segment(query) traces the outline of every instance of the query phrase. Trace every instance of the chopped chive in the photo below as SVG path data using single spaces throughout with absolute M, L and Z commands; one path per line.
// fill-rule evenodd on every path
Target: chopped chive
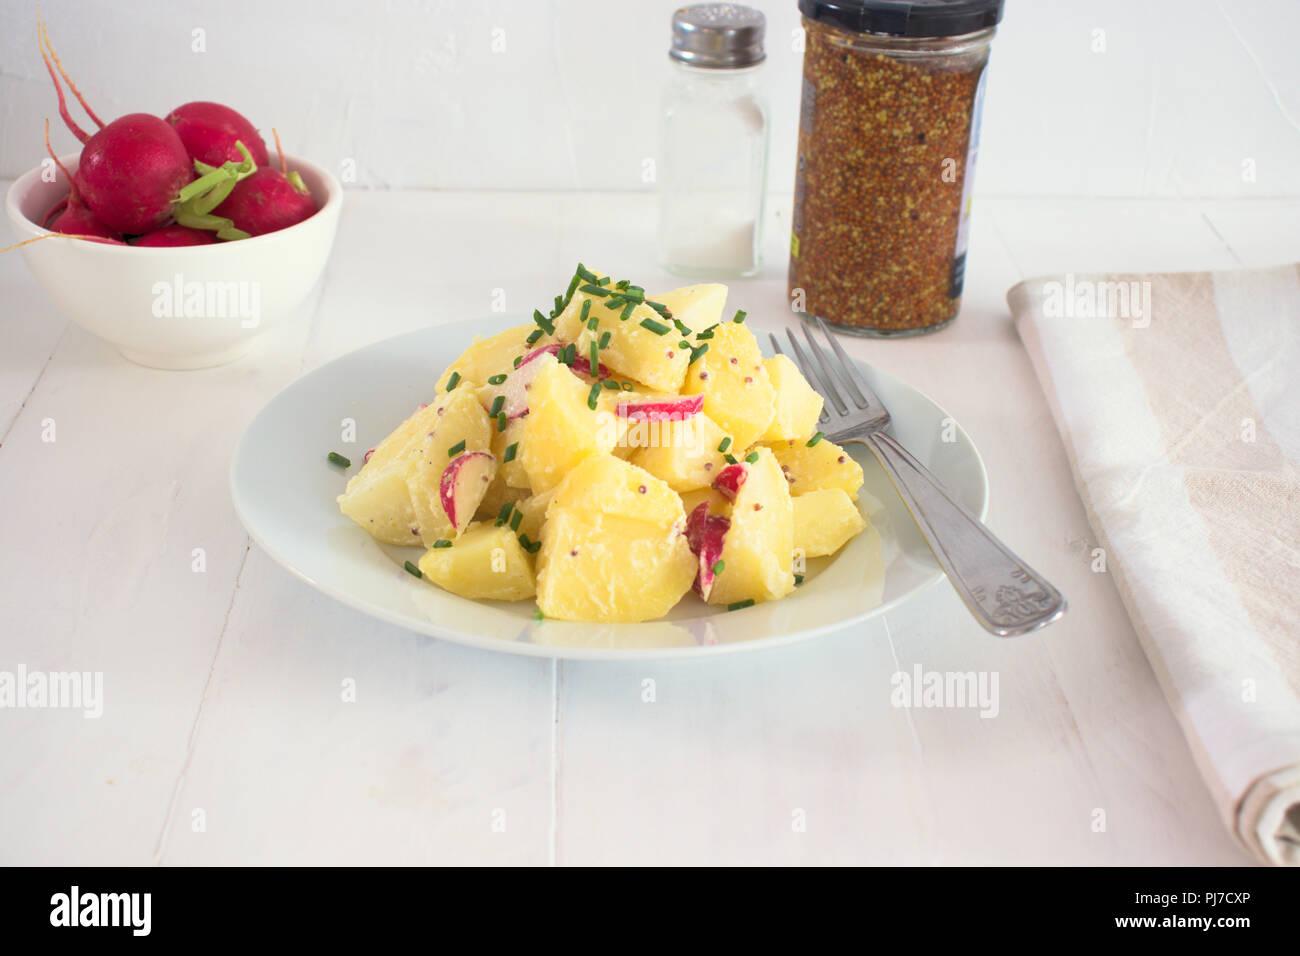
M 706 342 L 691 350 L 690 357 L 687 365 L 692 364 L 709 350 L 709 343 Z
M 612 379 L 604 379 L 603 384 L 606 389 L 616 391 L 620 389 L 618 382 Z
M 725 562 L 719 558 L 712 566 L 711 570 L 714 575 L 720 574 L 725 568 Z
M 490 416 L 494 417 L 502 411 L 505 399 L 503 395 L 497 395 L 494 399 L 491 407 L 489 411 Z
M 508 420 L 505 411 L 499 411 L 496 416 L 496 423 L 498 432 L 503 432 L 507 428 Z
M 516 356 L 513 361 L 513 367 L 518 368 L 522 361 L 523 355 L 520 356 Z
M 577 266 L 575 274 L 578 278 L 584 281 L 593 283 L 598 281 L 598 276 L 589 270 L 580 262 Z
M 692 330 L 677 318 L 670 316 L 671 321 L 677 329 L 682 335 L 687 336 L 692 334 Z
M 593 316 L 587 321 L 586 328 L 590 331 L 595 331 L 599 326 L 599 317 Z
M 611 280 L 608 276 L 595 280 L 595 284 L 601 287 L 605 287 L 609 286 Z
M 507 463 L 513 461 L 517 454 L 518 442 L 514 442 L 506 448 L 503 454 L 503 463 Z
M 504 383 L 507 378 L 507 374 L 503 373 L 499 373 L 488 378 L 488 383 L 494 385 L 499 385 Z
M 454 390 L 461 381 L 461 374 L 457 371 L 453 371 L 451 375 L 449 376 L 447 384 L 447 391 Z
M 539 608 L 535 608 L 533 612 L 533 616 L 534 620 L 539 621 L 544 620 L 545 616 Z
M 710 326 L 696 334 L 697 340 L 711 339 L 714 335 L 714 331 L 717 327 L 717 322 L 714 325 Z
M 439 549 L 449 548 L 453 546 L 453 542 L 447 539 L 438 539 L 432 544 L 432 548 Z
M 661 315 L 666 319 L 671 318 L 671 314 L 666 305 L 652 300 L 645 300 L 645 304 Z
M 533 318 L 535 323 L 547 334 L 554 334 L 555 328 L 554 323 L 540 312 L 540 310 L 534 310 Z
M 720 453 L 725 453 L 732 443 L 732 439 L 730 436 L 726 436 L 717 446 L 717 451 Z
M 729 464 L 737 464 L 738 460 L 734 456 L 730 454 L 724 454 L 724 460 Z
M 589 351 L 589 362 L 593 375 L 597 374 L 599 365 L 599 347 L 598 342 L 593 340 L 590 344 Z
M 683 349 L 689 349 L 690 347 L 689 342 L 683 340 L 678 342 L 678 348 Z
M 329 462 L 338 465 L 340 465 L 345 468 L 350 467 L 351 463 L 350 459 L 335 452 L 332 451 L 328 453 L 327 458 Z
M 586 322 L 590 316 L 591 299 L 585 299 L 582 304 L 580 318 L 581 322 Z
M 631 382 L 627 381 L 623 381 L 620 386 L 621 390 L 629 392 L 633 391 L 633 386 Z
M 637 304 L 634 300 L 627 300 L 620 314 L 620 320 L 626 320 L 631 317 Z
M 498 515 L 495 521 L 495 526 L 499 527 L 504 525 L 508 520 L 512 511 L 515 507 L 514 502 L 506 502 L 499 510 Z
M 598 342 L 598 347 L 602 349 L 606 348 L 611 338 L 612 333 L 607 330 L 601 336 Z
M 588 407 L 594 411 L 597 407 L 597 400 L 599 395 L 603 388 L 598 381 L 597 383 L 593 384 L 589 392 L 587 403 Z
M 542 546 L 540 541 L 536 541 L 538 542 L 533 542 L 527 550 L 531 553 L 535 553 L 540 550 L 541 546 Z
M 754 451 L 746 456 L 745 460 L 749 463 L 756 463 L 759 458 L 758 451 Z
M 664 335 L 671 331 L 671 327 L 662 323 L 660 323 L 652 319 L 647 318 L 642 320 L 639 324 L 643 327 L 653 332 L 658 335 Z
M 794 576 L 796 586 L 801 586 L 804 581 L 804 575 L 796 573 Z
M 806 447 L 814 447 L 824 436 L 824 432 L 818 430 L 806 443 Z
M 513 513 L 510 519 L 509 524 L 512 531 L 517 531 L 521 523 L 523 517 L 523 513 L 517 509 Z
M 418 578 L 422 578 L 423 575 L 419 568 L 409 560 L 404 562 L 404 569 L 410 574 Z
M 588 294 L 603 297 L 610 295 L 610 291 L 598 285 L 588 283 L 579 287 L 577 290 Z
M 746 599 L 741 601 L 731 603 L 727 605 L 727 611 L 733 611 L 752 606 L 756 603 L 754 599 Z
M 624 279 L 616 282 L 615 287 L 619 290 L 625 290 L 628 288 L 630 280 Z
M 527 551 L 532 551 L 532 542 L 526 533 L 521 533 L 517 535 L 520 545 Z
M 733 322 L 738 323 L 743 323 L 747 317 L 747 313 L 743 310 L 738 310 L 734 318 L 733 317 Z
M 448 458 L 453 457 L 466 450 L 466 441 L 462 439 L 461 441 L 452 446 L 448 450 Z
M 581 279 L 580 273 L 585 271 L 579 263 L 578 270 L 571 279 L 563 298 L 565 306 L 571 299 L 574 291 L 577 287 Z
M 554 299 L 550 318 L 554 319 L 562 313 L 567 304 L 565 298 L 560 295 L 556 295 Z
M 539 328 L 529 334 L 525 341 L 530 346 L 536 343 L 545 333 L 543 329 Z

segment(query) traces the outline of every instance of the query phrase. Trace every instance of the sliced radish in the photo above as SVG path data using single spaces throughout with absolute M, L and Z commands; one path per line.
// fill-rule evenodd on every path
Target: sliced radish
M 713 484 L 715 488 L 731 501 L 734 501 L 740 489 L 744 484 L 748 475 L 748 469 L 746 465 L 741 463 L 737 463 L 726 466 L 719 472 Z
M 524 357 L 520 363 L 520 368 L 541 355 L 548 353 L 556 356 L 565 345 L 558 343 L 553 343 L 535 350 Z M 576 373 L 589 376 L 593 375 L 588 357 L 583 355 L 575 355 L 573 364 L 571 367 Z M 602 379 L 610 376 L 610 371 L 604 364 L 599 364 L 597 377 Z
M 709 597 L 715 576 L 714 569 L 722 554 L 725 534 L 730 529 L 730 520 L 724 516 L 708 514 L 708 502 L 701 502 L 686 519 L 686 534 L 688 546 L 698 559 L 698 569 L 693 587 L 705 600 Z
M 704 402 L 704 394 L 689 395 L 671 399 L 622 403 L 617 406 L 617 416 L 633 421 L 669 422 L 684 421 L 701 412 Z
M 458 535 L 467 526 L 480 505 L 496 472 L 497 464 L 493 455 L 482 451 L 467 451 L 450 460 L 441 477 L 439 488 L 441 502 L 444 512 Z
M 507 374 L 503 383 L 485 388 L 479 394 L 484 406 L 490 410 L 498 396 L 503 397 L 504 401 L 501 409 L 509 419 L 516 419 L 526 414 L 528 410 L 528 390 L 537 374 L 548 364 L 538 360 L 549 354 L 548 349 L 544 348 L 528 354 L 521 360 L 520 364 Z

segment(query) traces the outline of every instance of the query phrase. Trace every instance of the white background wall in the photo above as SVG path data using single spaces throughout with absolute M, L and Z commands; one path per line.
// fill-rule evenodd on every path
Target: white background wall
M 217 99 L 244 111 L 263 130 L 277 125 L 288 149 L 324 163 L 355 163 L 357 186 L 382 188 L 634 190 L 652 188 L 642 180 L 643 159 L 655 155 L 658 102 L 666 61 L 672 0 L 391 0 L 387 3 L 158 0 L 45 0 L 42 7 L 61 57 L 93 106 L 106 118 L 141 109 L 160 114 L 186 100 Z M 1268 197 L 1300 195 L 1300 0 L 1011 0 L 994 50 L 977 189 L 997 196 Z M 0 0 L 0 177 L 11 177 L 40 161 L 42 119 L 56 116 L 54 97 L 38 56 L 33 0 Z M 753 0 L 769 16 L 769 78 L 773 107 L 772 189 L 787 192 L 791 181 L 800 59 L 793 42 L 799 23 L 795 0 Z M 55 147 L 70 151 L 76 141 L 60 129 Z M 196 31 L 201 31 L 204 52 L 194 52 Z

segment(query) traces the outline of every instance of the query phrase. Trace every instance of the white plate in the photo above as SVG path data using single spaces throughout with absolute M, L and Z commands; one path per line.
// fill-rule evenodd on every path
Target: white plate
M 488 335 L 528 319 L 514 316 L 431 328 L 367 346 L 305 375 L 272 399 L 250 424 L 234 452 L 230 484 L 236 510 L 251 536 L 269 555 L 316 588 L 347 605 L 410 630 L 485 649 L 524 655 L 595 659 L 693 657 L 786 644 L 864 621 L 923 594 L 942 574 L 892 485 L 866 448 L 850 445 L 866 472 L 862 505 L 872 525 L 832 558 L 810 559 L 804 584 L 786 599 L 730 612 L 706 605 L 690 593 L 666 620 L 635 624 L 585 624 L 533 619 L 533 602 L 476 602 L 452 595 L 403 571 L 404 560 L 419 561 L 420 549 L 380 545 L 338 511 L 336 497 L 361 465 L 364 454 L 431 395 L 437 376 L 479 335 Z M 863 365 L 865 375 L 892 413 L 894 434 L 950 488 L 965 506 L 983 518 L 988 502 L 987 478 L 980 456 L 964 430 L 930 398 L 890 376 Z M 347 471 L 326 462 L 329 451 L 337 451 L 354 462 Z M 355 420 L 356 443 L 340 442 L 346 419 Z M 755 330 L 766 344 L 765 326 L 759 321 Z

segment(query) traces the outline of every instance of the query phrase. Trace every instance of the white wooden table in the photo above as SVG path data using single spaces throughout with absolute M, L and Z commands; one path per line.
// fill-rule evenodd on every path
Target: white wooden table
M 928 392 L 960 419 L 984 454 L 992 482 L 991 525 L 1069 595 L 1070 615 L 1041 635 L 1003 642 L 983 634 L 944 582 L 913 604 L 870 624 L 782 650 L 678 664 L 559 663 L 472 651 L 377 623 L 318 594 L 251 546 L 233 511 L 226 483 L 231 449 L 254 412 L 296 376 L 372 340 L 491 311 L 495 295 L 513 313 L 545 303 L 577 259 L 657 286 L 672 284 L 651 258 L 652 196 L 352 192 L 322 290 L 304 317 L 270 332 L 250 357 L 224 368 L 179 374 L 136 367 L 56 313 L 14 253 L 0 259 L 0 669 L 103 671 L 103 718 L 56 710 L 0 710 L 0 863 L 122 864 L 269 863 L 1099 863 L 1230 864 L 1248 862 L 1221 826 L 1108 575 L 1090 570 L 1093 541 L 1056 432 L 1002 300 L 1020 277 L 1050 271 L 1188 269 L 1270 264 L 1300 257 L 1299 201 L 1225 203 L 982 199 L 977 205 L 966 301 L 960 320 L 940 335 L 898 342 L 848 341 L 848 349 Z M 920 663 L 926 670 L 997 671 L 1001 713 L 893 708 L 889 676 Z M 783 246 L 789 225 L 777 203 L 764 276 L 734 285 L 734 298 L 754 314 L 785 308 Z M 1106 811 L 1106 832 L 1092 830 L 1096 808 Z M 355 680 L 356 702 L 343 702 L 344 681 Z M 642 701 L 645 679 L 655 680 L 655 702 Z

